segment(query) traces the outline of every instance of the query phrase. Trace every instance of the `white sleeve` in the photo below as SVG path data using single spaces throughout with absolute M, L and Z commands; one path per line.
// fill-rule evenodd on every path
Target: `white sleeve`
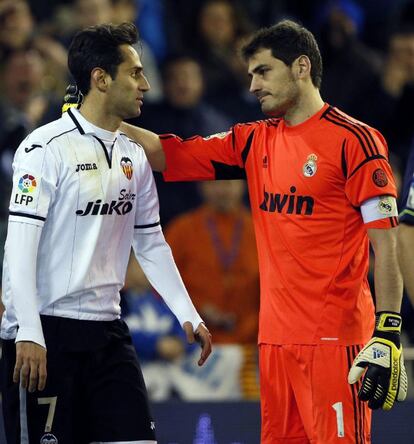
M 136 257 L 144 272 L 153 287 L 161 296 L 182 325 L 187 321 L 191 322 L 195 330 L 202 321 L 193 304 L 184 285 L 173 258 L 171 250 L 164 237 L 162 231 L 150 232 L 143 232 L 137 229 L 134 234 L 133 247 Z
M 36 131 L 27 137 L 20 145 L 15 154 L 13 162 L 13 188 L 11 196 L 9 210 L 9 221 L 15 221 L 29 223 L 34 225 L 43 226 L 45 220 L 50 206 L 54 200 L 58 181 L 59 169 L 58 163 L 53 154 L 50 147 L 42 139 Z
M 40 319 L 37 296 L 36 281 L 36 267 L 38 246 L 42 231 L 41 227 L 28 223 L 9 221 L 7 237 L 5 245 L 5 250 L 4 265 L 7 269 L 9 279 L 8 284 L 10 287 L 11 301 L 14 308 L 18 324 L 18 330 L 16 338 L 16 342 L 23 341 L 32 341 L 46 348 Z
M 159 214 L 159 205 L 157 192 L 155 182 L 151 168 L 142 148 L 139 154 L 141 156 L 140 163 L 140 169 L 137 175 L 138 184 L 137 188 L 138 190 L 137 203 L 134 228 L 142 233 L 148 233 L 161 230 Z

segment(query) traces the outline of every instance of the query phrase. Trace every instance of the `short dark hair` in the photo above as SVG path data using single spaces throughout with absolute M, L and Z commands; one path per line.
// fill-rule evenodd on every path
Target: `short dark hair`
M 314 36 L 310 31 L 294 21 L 288 20 L 283 20 L 270 27 L 261 29 L 254 34 L 251 39 L 242 49 L 242 54 L 245 60 L 250 59 L 259 49 L 270 49 L 274 57 L 282 61 L 289 66 L 301 55 L 305 55 L 310 59 L 311 65 L 311 75 L 312 83 L 318 88 L 320 88 L 322 79 L 322 59 L 318 45 Z
M 73 39 L 69 48 L 68 59 L 68 67 L 78 87 L 84 96 L 90 92 L 90 76 L 93 69 L 97 67 L 101 68 L 115 78 L 118 66 L 124 60 L 119 45 L 126 44 L 133 45 L 137 43 L 139 37 L 137 27 L 132 23 L 123 23 L 119 25 L 103 24 L 89 27 L 77 33 Z

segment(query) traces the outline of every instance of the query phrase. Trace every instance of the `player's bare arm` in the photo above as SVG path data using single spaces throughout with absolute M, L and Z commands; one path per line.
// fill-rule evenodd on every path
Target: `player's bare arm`
M 130 138 L 136 141 L 143 146 L 145 152 L 148 160 L 151 166 L 152 170 L 160 172 L 164 171 L 166 167 L 165 155 L 160 141 L 158 135 L 148 130 L 128 124 L 123 122 L 120 127 L 121 131 L 125 132 Z
M 401 223 L 398 228 L 398 256 L 405 287 L 408 293 L 408 295 L 413 306 L 414 306 L 414 226 L 403 223 Z
M 357 396 L 363 401 L 367 401 L 370 408 L 389 410 L 394 406 L 395 401 L 402 401 L 406 398 L 408 385 L 400 338 L 402 320 L 399 313 L 401 305 L 403 285 L 397 257 L 397 228 L 390 229 L 368 229 L 368 236 L 373 247 L 375 256 L 374 274 L 376 295 L 376 324 L 372 339 L 368 342 L 355 359 L 348 376 L 349 383 L 353 384 L 362 378 L 362 384 Z
M 388 311 L 400 313 L 403 287 L 402 277 L 399 269 L 397 253 L 397 228 L 391 229 L 368 229 L 368 235 L 374 251 L 375 259 L 374 277 L 375 281 L 376 307 L 376 312 Z

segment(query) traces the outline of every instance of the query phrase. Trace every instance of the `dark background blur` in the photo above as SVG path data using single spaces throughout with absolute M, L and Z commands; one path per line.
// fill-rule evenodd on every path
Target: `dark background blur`
M 256 99 L 249 94 L 246 68 L 238 54 L 241 44 L 259 27 L 268 26 L 283 18 L 290 18 L 301 22 L 316 35 L 322 53 L 324 70 L 321 92 L 324 100 L 381 131 L 387 139 L 392 164 L 399 187 L 414 134 L 414 4 L 413 0 L 133 0 L 0 0 L 0 261 L 6 234 L 8 206 L 11 184 L 13 155 L 20 142 L 35 128 L 59 117 L 62 98 L 70 78 L 66 67 L 67 50 L 73 36 L 79 29 L 100 23 L 134 21 L 139 27 L 144 70 L 151 84 L 151 91 L 147 94 L 141 116 L 134 123 L 159 133 L 173 132 L 183 137 L 199 134 L 203 136 L 225 130 L 235 122 L 244 122 L 263 118 Z M 165 184 L 156 176 L 161 208 L 161 222 L 165 228 L 176 218 L 197 207 L 204 201 L 197 184 Z M 403 308 L 406 344 L 414 343 L 414 318 L 411 306 L 405 297 Z

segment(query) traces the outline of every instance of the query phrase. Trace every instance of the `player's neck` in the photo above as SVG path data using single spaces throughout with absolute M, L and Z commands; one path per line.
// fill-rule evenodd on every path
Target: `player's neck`
M 94 125 L 107 131 L 114 132 L 119 129 L 119 127 L 122 121 L 121 118 L 110 113 L 104 105 L 97 102 L 86 97 L 80 109 L 80 113 L 82 114 L 84 118 Z
M 318 89 L 313 88 L 305 94 L 301 94 L 299 99 L 297 103 L 285 114 L 284 119 L 287 126 L 292 126 L 297 125 L 305 121 L 321 110 L 324 105 L 324 102 L 321 97 Z

